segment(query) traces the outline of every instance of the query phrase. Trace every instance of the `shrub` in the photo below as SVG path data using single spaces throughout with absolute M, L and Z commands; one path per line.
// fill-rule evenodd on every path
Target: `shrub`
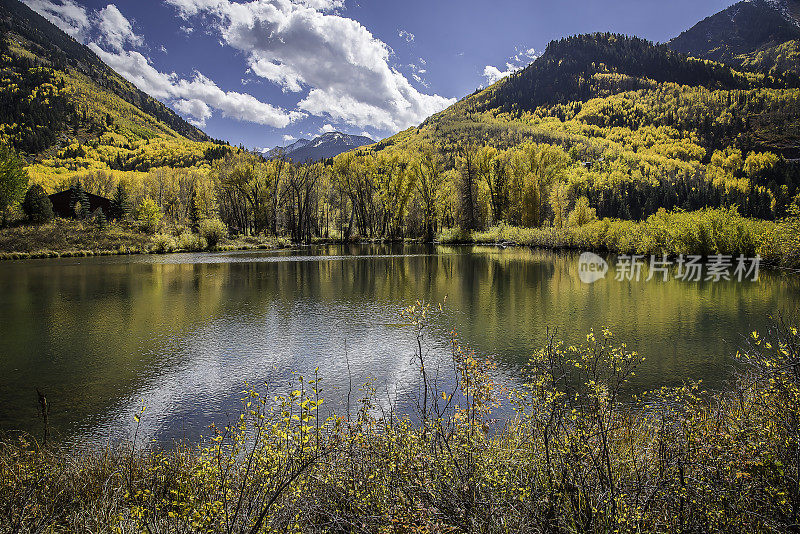
M 641 400 L 631 396 L 628 383 L 643 358 L 616 341 L 611 331 L 589 332 L 585 343 L 566 347 L 551 336 L 529 361 L 523 384 L 504 387 L 496 382 L 497 366 L 460 346 L 456 336 L 438 360 L 454 373 L 444 378 L 422 341 L 428 338 L 431 308 L 418 302 L 403 314 L 418 342 L 414 358 L 420 381 L 417 421 L 375 408 L 380 402 L 375 386 L 366 385 L 354 411 L 325 413 L 320 379 L 296 378 L 284 395 L 251 390 L 244 393 L 241 418 L 223 429 L 212 426 L 210 438 L 200 446 L 180 445 L 173 450 L 137 449 L 136 444 L 89 446 L 77 453 L 71 445 L 40 447 L 27 438 L 0 440 L 0 530 L 29 532 L 47 524 L 48 531 L 193 532 L 603 532 L 792 532 L 798 522 L 800 467 L 800 336 L 796 327 L 781 323 L 770 332 L 749 334 L 750 341 L 737 355 L 739 371 L 724 392 L 704 392 L 698 382 L 648 393 Z M 492 412 L 508 399 L 502 424 Z M 142 408 L 134 417 L 137 424 L 149 414 Z
M 214 219 L 205 219 L 199 222 L 199 235 L 205 239 L 209 248 L 213 248 L 217 246 L 219 242 L 228 237 L 228 229 L 224 222 L 216 218 Z
M 800 267 L 800 193 L 794 200 L 789 209 L 789 214 L 767 233 L 759 247 L 759 253 L 768 261 L 777 265 L 796 268 Z
M 456 243 L 467 243 L 472 241 L 471 232 L 457 228 L 446 228 L 441 231 L 437 237 L 437 241 L 445 244 Z
M 155 234 L 152 239 L 150 248 L 150 252 L 158 254 L 173 252 L 176 248 L 176 242 L 172 236 L 165 234 Z
M 138 224 L 142 230 L 148 233 L 154 233 L 158 228 L 163 215 L 160 208 L 153 200 L 150 196 L 146 196 L 141 202 L 138 207 L 136 216 Z
M 201 251 L 208 248 L 208 244 L 204 237 L 187 231 L 178 236 L 175 242 L 176 249 L 187 251 Z

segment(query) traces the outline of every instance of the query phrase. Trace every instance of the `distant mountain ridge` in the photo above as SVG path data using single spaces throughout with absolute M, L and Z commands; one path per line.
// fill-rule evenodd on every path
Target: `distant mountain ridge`
M 340 132 L 328 132 L 311 140 L 305 139 L 298 140 L 291 144 L 284 147 L 275 147 L 266 153 L 267 158 L 275 158 L 283 156 L 296 162 L 315 161 L 336 156 L 347 151 L 367 145 L 375 144 L 374 140 L 368 137 L 345 134 Z
M 747 66 L 747 59 L 765 51 L 769 56 L 769 51 L 790 41 L 800 40 L 800 0 L 744 0 L 733 5 L 726 9 L 699 22 L 670 41 L 667 46 L 678 52 L 694 57 L 727 63 L 738 67 Z

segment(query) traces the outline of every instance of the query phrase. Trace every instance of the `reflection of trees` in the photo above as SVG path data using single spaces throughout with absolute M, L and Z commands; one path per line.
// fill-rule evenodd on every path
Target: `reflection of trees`
M 343 323 L 343 335 L 373 337 L 384 318 L 369 317 L 370 310 L 387 309 L 386 317 L 420 298 L 436 303 L 447 297 L 446 324 L 437 325 L 440 335 L 455 327 L 463 341 L 481 354 L 493 353 L 510 370 L 519 369 L 543 340 L 547 327 L 555 328 L 567 343 L 579 343 L 590 328 L 610 327 L 618 339 L 648 357 L 636 380 L 648 388 L 690 377 L 705 377 L 712 388 L 727 372 L 728 356 L 739 335 L 761 327 L 769 315 L 797 304 L 798 279 L 764 272 L 759 283 L 720 283 L 636 282 L 621 284 L 608 279 L 589 286 L 581 283 L 577 275 L 577 255 L 521 249 L 373 246 L 346 245 L 323 249 L 332 257 L 295 259 L 286 256 L 310 254 L 308 250 L 270 254 L 232 255 L 229 263 L 169 263 L 174 257 L 164 257 L 163 263 L 146 263 L 146 258 L 95 258 L 70 265 L 68 261 L 7 264 L 0 275 L 0 355 L 0 421 L 36 420 L 35 404 L 24 392 L 39 385 L 53 402 L 53 421 L 70 421 L 109 409 L 115 399 L 130 395 L 144 375 L 164 371 L 166 345 L 186 342 L 190 334 L 221 317 L 240 325 L 278 309 L 281 328 L 291 329 L 299 321 L 313 326 L 310 309 L 324 321 L 334 308 L 350 310 L 359 317 L 359 327 Z M 390 257 L 354 257 L 359 254 L 387 255 L 404 253 L 411 255 Z M 270 347 L 251 347 L 254 352 L 269 353 Z

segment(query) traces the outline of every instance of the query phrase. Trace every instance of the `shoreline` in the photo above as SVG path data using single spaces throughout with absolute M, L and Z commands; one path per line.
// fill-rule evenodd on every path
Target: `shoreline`
M 136 247 L 123 247 L 119 249 L 68 249 L 61 251 L 47 250 L 28 252 L 0 252 L 0 262 L 40 259 L 76 258 L 114 256 L 163 255 L 182 254 L 207 254 L 225 252 L 264 251 L 289 249 L 295 247 L 305 247 L 339 245 L 418 245 L 441 246 L 469 246 L 492 247 L 504 250 L 510 248 L 549 251 L 557 253 L 562 252 L 590 252 L 607 256 L 617 256 L 626 253 L 603 247 L 579 247 L 561 244 L 550 246 L 509 241 L 439 241 L 441 240 L 425 241 L 413 239 L 393 240 L 358 240 L 346 241 L 329 239 L 308 243 L 264 243 L 258 244 L 224 245 L 205 250 L 180 249 L 165 251 L 146 250 Z M 761 257 L 762 268 L 800 275 L 800 269 L 781 265 L 773 261 L 769 261 Z M 677 258 L 678 254 L 666 254 L 666 258 L 671 260 Z M 712 254 L 697 254 L 705 260 Z
M 49 250 L 29 252 L 0 252 L 0 261 L 12 261 L 17 260 L 40 259 L 71 258 L 80 257 L 113 256 L 156 255 L 162 255 L 192 253 L 210 253 L 255 250 L 279 250 L 289 248 L 294 244 L 265 244 L 255 245 L 225 245 L 207 250 L 174 250 L 167 252 L 158 252 L 134 248 L 95 250 L 70 249 L 62 251 L 55 251 Z

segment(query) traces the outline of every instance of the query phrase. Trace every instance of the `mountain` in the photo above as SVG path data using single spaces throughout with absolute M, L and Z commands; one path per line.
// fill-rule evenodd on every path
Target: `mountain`
M 264 152 L 265 156 L 271 159 L 278 157 L 282 155 L 287 155 L 307 145 L 313 141 L 303 138 L 285 146 L 277 146 L 272 149 L 266 150 L 266 148 Z
M 526 132 L 536 123 L 554 118 L 563 122 L 574 120 L 602 122 L 596 126 L 627 126 L 632 128 L 668 126 L 678 128 L 680 133 L 695 132 L 705 149 L 722 147 L 742 134 L 748 135 L 763 122 L 772 133 L 773 140 L 783 148 L 795 145 L 774 139 L 776 121 L 791 125 L 798 115 L 793 98 L 786 105 L 788 116 L 777 113 L 781 108 L 769 102 L 743 96 L 732 100 L 737 91 L 741 96 L 760 89 L 781 90 L 800 86 L 797 78 L 740 72 L 727 65 L 688 57 L 664 45 L 658 45 L 640 38 L 607 33 L 574 36 L 551 42 L 542 55 L 527 67 L 463 99 L 447 109 L 427 119 L 416 132 L 406 132 L 377 144 L 379 149 L 407 141 L 422 134 L 435 144 L 457 145 L 468 138 L 473 142 L 488 142 L 506 147 L 512 145 L 526 135 L 548 142 L 573 145 L 579 142 Z M 602 112 L 603 117 L 589 117 L 587 104 L 605 98 L 609 109 Z M 688 99 L 714 99 L 713 111 L 708 103 L 694 102 Z M 787 134 L 799 128 L 783 128 Z
M 351 135 L 338 132 L 328 132 L 312 140 L 301 139 L 285 147 L 277 147 L 267 152 L 267 157 L 274 158 L 282 155 L 296 162 L 315 161 L 336 156 L 342 153 L 364 146 L 374 144 L 374 140 L 368 137 Z
M 550 43 L 542 56 L 525 68 L 431 116 L 418 127 L 405 130 L 364 150 L 390 161 L 395 156 L 433 154 L 434 164 L 459 184 L 459 177 L 472 176 L 487 195 L 509 179 L 517 180 L 510 195 L 527 195 L 525 186 L 544 199 L 549 190 L 525 185 L 526 176 L 536 176 L 534 183 L 551 180 L 543 169 L 550 165 L 562 165 L 561 179 L 568 184 L 572 199 L 585 195 L 599 216 L 640 220 L 662 208 L 694 209 L 737 205 L 741 213 L 760 218 L 782 214 L 800 186 L 800 168 L 789 161 L 800 156 L 800 82 L 796 77 L 739 71 L 729 65 L 694 58 L 640 38 L 604 33 L 567 37 Z M 456 207 L 467 193 L 461 192 L 449 197 Z M 486 197 L 502 204 L 510 199 Z M 506 161 L 508 172 L 497 172 Z
M 669 42 L 668 46 L 678 52 L 698 58 L 727 63 L 739 67 L 757 67 L 761 70 L 769 70 L 775 63 L 766 64 L 765 60 L 771 56 L 781 55 L 781 50 L 776 50 L 787 42 L 800 40 L 800 0 L 745 0 L 701 21 Z M 792 69 L 787 69 L 785 64 L 783 70 L 800 70 L 800 65 L 795 63 Z M 754 63 L 755 56 L 762 55 L 761 63 Z
M 0 124 L 6 125 L 1 135 L 19 150 L 29 155 L 52 154 L 74 143 L 82 144 L 92 141 L 105 145 L 103 135 L 120 136 L 116 141 L 130 147 L 137 142 L 155 139 L 169 139 L 180 141 L 209 142 L 210 138 L 204 132 L 187 122 L 162 103 L 145 94 L 101 61 L 96 54 L 17 0 L 0 0 L 0 70 L 7 81 L 0 90 Z
M 531 111 L 540 106 L 586 100 L 620 92 L 652 88 L 653 82 L 660 83 L 670 82 L 691 86 L 701 86 L 711 89 L 747 89 L 766 85 L 783 86 L 785 81 L 755 80 L 724 65 L 690 59 L 664 45 L 657 45 L 644 39 L 615 34 L 600 33 L 574 36 L 551 42 L 541 57 L 525 68 L 503 79 L 494 85 L 461 101 L 457 106 L 474 106 L 477 110 L 500 109 L 504 111 L 520 110 Z

